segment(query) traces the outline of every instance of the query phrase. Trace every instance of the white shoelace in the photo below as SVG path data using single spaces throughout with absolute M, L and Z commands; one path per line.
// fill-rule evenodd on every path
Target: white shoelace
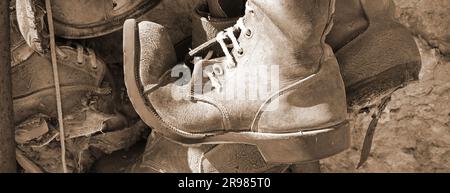
M 238 29 L 241 31 L 241 34 L 246 33 L 249 29 L 245 26 L 243 17 L 242 19 L 241 17 L 234 26 L 226 29 L 227 30 L 218 33 L 216 37 L 216 40 L 220 45 L 226 57 L 226 63 L 228 68 L 233 68 L 236 66 L 236 62 L 233 57 L 228 48 L 228 47 L 225 42 L 225 39 L 230 39 L 232 42 L 232 47 L 237 50 L 238 53 L 243 53 L 243 50 L 234 33 L 235 30 Z
M 248 28 L 245 27 L 243 20 L 241 17 L 234 26 L 226 29 L 226 30 L 218 33 L 215 40 L 219 43 L 226 58 L 225 64 L 227 68 L 231 69 L 236 67 L 236 62 L 234 58 L 229 49 L 231 47 L 237 50 L 238 55 L 243 53 L 243 49 L 237 39 L 234 33 L 236 29 L 241 30 L 241 34 L 247 32 Z M 211 82 L 213 88 L 220 92 L 222 88 L 222 85 L 219 80 L 216 76 L 224 74 L 223 73 L 222 65 L 214 64 L 212 70 L 205 72 Z M 210 51 L 205 58 L 195 63 L 195 66 L 199 67 L 203 67 L 205 61 L 210 60 L 213 54 L 213 51 Z M 230 39 L 232 43 L 229 47 L 225 42 L 226 39 Z
M 228 28 L 218 33 L 215 39 L 219 44 L 226 58 L 225 63 L 226 67 L 230 69 L 236 67 L 236 61 L 234 57 L 230 51 L 230 47 L 236 50 L 237 54 L 241 55 L 244 54 L 244 50 L 241 46 L 235 34 L 235 31 L 240 30 L 240 35 L 246 35 L 251 36 L 251 30 L 245 26 L 243 17 L 241 17 L 234 26 Z M 211 82 L 213 88 L 220 92 L 222 88 L 222 85 L 219 80 L 216 76 L 219 75 L 223 75 L 222 65 L 215 64 L 212 71 L 207 71 L 206 74 Z M 213 55 L 213 51 L 210 51 L 204 59 L 202 59 L 195 63 L 195 66 L 199 67 L 203 67 L 205 61 L 210 60 Z M 254 12 L 253 8 L 251 8 L 247 2 L 246 10 L 246 14 L 249 13 L 253 14 Z M 233 43 L 228 46 L 225 42 L 226 39 L 228 39 Z

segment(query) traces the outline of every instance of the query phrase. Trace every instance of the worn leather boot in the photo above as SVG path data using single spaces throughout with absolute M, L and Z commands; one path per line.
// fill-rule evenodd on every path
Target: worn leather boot
M 143 155 L 129 168 L 128 172 L 139 173 L 152 173 L 156 172 L 171 173 L 199 173 L 203 172 L 216 173 L 244 173 L 281 172 L 285 171 L 288 165 L 267 164 L 255 145 L 240 144 L 202 145 L 196 147 L 191 147 L 176 143 L 165 138 L 155 131 L 149 138 Z M 244 0 L 211 0 L 197 5 L 192 15 L 192 47 L 196 47 L 205 42 L 216 37 L 217 33 L 226 29 L 234 25 L 239 17 L 244 14 Z
M 19 25 L 14 17 L 11 17 L 11 39 L 12 73 L 14 108 L 14 113 L 15 123 L 18 124 L 26 120 L 30 117 L 40 114 L 51 117 L 57 117 L 56 100 L 54 84 L 52 64 L 49 54 L 41 55 L 28 46 L 25 40 L 21 35 L 19 31 Z M 84 101 L 86 101 L 89 95 L 93 95 L 97 94 L 102 95 L 109 94 L 108 89 L 102 89 L 101 84 L 104 79 L 107 69 L 106 65 L 100 58 L 96 56 L 94 51 L 78 45 L 58 43 L 57 54 L 61 88 L 61 93 L 63 100 L 62 106 L 64 113 L 70 114 L 80 109 Z
M 66 0 L 62 1 L 56 0 L 51 0 L 56 36 L 63 37 L 69 39 L 83 39 L 97 37 L 112 33 L 121 29 L 125 20 L 129 18 L 135 18 L 141 16 L 156 6 L 161 0 L 135 0 L 131 1 L 127 0 Z M 29 45 L 35 50 L 42 53 L 46 48 L 46 38 L 49 32 L 46 32 L 45 15 L 45 4 L 43 0 L 17 0 L 16 3 L 18 23 L 22 34 Z
M 395 21 L 394 16 L 395 7 L 392 0 L 383 0 L 372 3 L 368 1 L 356 0 L 338 0 L 336 3 L 336 11 L 334 19 L 334 25 L 331 31 L 328 35 L 326 41 L 334 50 L 341 69 L 341 73 L 343 77 L 347 92 L 348 106 L 359 105 L 364 105 L 391 93 L 392 91 L 413 81 L 418 80 L 418 76 L 421 68 L 421 57 L 417 46 L 411 33 L 403 26 Z M 240 8 L 240 2 L 226 3 L 221 3 L 228 1 L 210 0 L 216 4 L 224 4 L 226 8 L 216 8 L 210 10 L 218 10 L 215 14 L 210 11 L 209 15 L 215 16 L 211 18 L 195 19 L 199 17 L 194 17 L 193 24 L 194 32 L 192 36 L 194 47 L 198 46 L 197 42 L 207 41 L 215 37 L 215 35 L 220 29 L 216 23 L 216 17 L 221 16 L 218 24 L 223 24 L 224 18 L 221 10 L 235 10 L 234 15 L 238 15 Z M 227 21 L 233 21 L 234 17 L 228 17 Z M 198 7 L 209 7 L 204 5 Z
M 378 98 L 390 93 L 399 87 L 403 86 L 412 81 L 417 80 L 421 66 L 421 57 L 417 46 L 411 33 L 403 26 L 395 21 L 394 16 L 395 6 L 392 0 L 381 0 L 377 1 L 363 0 L 338 0 L 336 3 L 336 13 L 334 21 L 335 25 L 327 38 L 327 42 L 332 46 L 336 53 L 346 87 L 348 101 L 349 105 L 360 104 L 364 104 Z
M 325 0 L 316 2 L 287 0 L 270 2 L 257 0 L 248 2 L 245 16 L 239 20 L 237 25 L 219 34 L 215 40 L 203 44 L 191 52 L 191 59 L 196 58 L 194 70 L 190 79 L 181 79 L 175 83 L 169 80 L 170 71 L 165 70 L 167 64 L 175 65 L 174 52 L 172 48 L 162 26 L 148 22 L 143 22 L 138 25 L 132 19 L 126 22 L 124 28 L 124 49 L 126 82 L 130 97 L 141 118 L 158 132 L 170 139 L 182 144 L 188 145 L 233 143 L 256 145 L 267 163 L 297 163 L 320 159 L 331 156 L 344 150 L 349 147 L 349 130 L 346 118 L 346 105 L 344 87 L 336 60 L 331 49 L 325 42 L 325 38 L 332 26 L 332 17 L 334 10 L 334 1 Z M 244 80 L 248 75 L 254 75 L 259 69 L 277 69 L 279 77 L 264 75 L 257 81 Z M 259 93 L 256 99 L 244 91 L 275 84 L 280 83 L 268 92 Z M 216 46 L 221 47 L 226 57 L 210 59 L 211 51 Z M 197 84 L 203 78 L 202 67 L 212 67 L 212 72 L 206 73 L 211 82 L 206 84 Z M 199 85 L 211 88 L 211 90 L 196 90 Z M 232 95 L 242 97 L 238 99 L 226 100 Z M 148 74 L 161 74 L 160 78 L 156 79 Z M 233 80 L 243 80 L 235 85 Z M 207 53 L 204 59 L 197 59 Z M 177 93 L 182 99 L 177 101 Z M 233 45 L 233 50 L 227 49 Z
M 151 167 L 158 168 L 157 171 L 172 172 L 194 172 L 205 171 L 224 172 L 228 173 L 233 172 L 262 172 L 266 171 L 277 172 L 285 171 L 283 167 L 278 167 L 258 161 L 263 159 L 256 147 L 251 145 L 237 144 L 233 145 L 225 144 L 209 147 L 202 151 L 202 149 L 197 147 L 187 147 L 168 140 L 155 140 L 146 147 L 147 156 L 142 160 L 147 166 L 140 169 Z M 338 0 L 336 4 L 335 24 L 326 41 L 337 51 L 354 40 L 368 30 L 369 24 L 369 20 L 374 20 L 371 24 L 377 23 L 377 15 L 372 15 L 371 19 L 365 12 L 375 9 L 383 4 L 376 4 L 369 6 L 366 4 L 361 4 L 361 0 Z M 239 14 L 240 7 L 243 1 L 233 2 L 217 0 L 211 0 L 206 4 L 200 4 L 194 12 L 193 21 L 193 48 L 200 44 L 194 42 L 204 42 L 214 38 L 222 30 L 232 25 L 237 19 L 235 15 Z M 396 34 L 403 34 L 396 36 L 410 40 L 396 43 L 402 44 L 393 46 L 404 46 L 403 49 L 393 50 L 395 52 L 383 53 L 391 55 L 402 55 L 402 50 L 407 49 L 412 53 L 416 52 L 411 60 L 416 61 L 412 69 L 405 68 L 403 72 L 400 68 L 396 73 L 400 76 L 395 75 L 387 78 L 397 78 L 406 74 L 410 74 L 409 78 L 395 84 L 386 85 L 383 90 L 372 90 L 361 95 L 358 89 L 347 93 L 349 104 L 358 104 L 373 99 L 374 96 L 382 96 L 401 84 L 407 84 L 409 81 L 417 79 L 417 75 L 420 70 L 420 56 L 413 41 L 412 35 L 401 26 L 395 24 L 394 18 L 390 17 L 387 23 L 394 23 Z M 370 68 L 375 69 L 378 65 L 375 63 L 356 66 L 362 72 L 366 72 Z M 198 160 L 202 157 L 203 158 L 201 170 L 194 165 L 193 170 L 187 169 L 193 162 L 188 160 Z M 351 53 L 340 52 L 338 60 L 344 61 L 345 58 L 354 57 Z M 392 47 L 389 43 L 367 51 L 378 52 L 382 49 Z M 166 162 L 168 160 L 174 160 L 171 165 L 151 164 L 154 163 Z M 351 69 L 343 68 L 348 71 L 340 71 L 345 78 L 347 73 L 352 73 Z M 371 85 L 370 82 L 378 78 L 371 78 L 372 74 L 367 74 L 369 79 L 366 84 Z M 392 14 L 392 8 L 383 10 L 386 15 Z M 165 153 L 156 155 L 154 149 L 161 149 Z M 359 47 L 370 42 L 358 40 Z M 392 63 L 388 63 L 380 66 L 391 66 L 395 67 L 398 64 Z M 253 160 L 251 166 L 253 167 L 245 167 L 250 160 Z M 374 30 L 384 31 L 385 29 L 379 27 Z M 233 14 L 222 10 L 234 10 Z M 246 156 L 242 157 L 242 152 L 245 152 Z M 190 154 L 180 153 L 181 152 L 190 152 Z M 362 37 L 371 38 L 371 35 Z M 134 170 L 142 172 L 147 170 Z M 364 96 L 372 96 L 365 99 Z M 220 6 L 225 5 L 226 9 Z M 371 34 L 376 35 L 375 31 Z M 345 63 L 340 66 L 347 65 Z M 364 90 L 369 91 L 370 88 Z M 346 82 L 353 82 L 349 80 Z

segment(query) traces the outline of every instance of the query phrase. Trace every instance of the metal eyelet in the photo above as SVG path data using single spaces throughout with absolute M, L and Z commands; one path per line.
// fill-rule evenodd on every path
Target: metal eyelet
M 238 50 L 237 51 L 238 56 L 243 56 L 245 53 L 243 48 L 242 48 Z
M 250 10 L 249 13 L 253 16 L 257 15 L 256 14 L 254 10 Z
M 252 38 L 253 34 L 253 33 L 251 29 L 247 29 L 244 34 L 247 39 L 248 37 L 248 39 Z
M 220 76 L 224 74 L 224 71 L 221 65 L 217 64 L 214 64 L 212 68 L 214 74 Z

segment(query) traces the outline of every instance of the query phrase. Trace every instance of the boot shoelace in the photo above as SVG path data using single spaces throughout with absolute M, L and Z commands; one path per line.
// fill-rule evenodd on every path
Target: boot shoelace
M 218 33 L 215 39 L 220 46 L 224 54 L 226 59 L 225 64 L 228 69 L 236 68 L 236 62 L 235 58 L 231 52 L 230 53 L 230 48 L 234 48 L 239 56 L 244 54 L 244 50 L 241 46 L 235 34 L 237 30 L 240 34 L 244 34 L 247 38 L 251 36 L 251 30 L 245 26 L 244 22 L 244 18 L 240 18 L 235 25 L 224 30 Z M 222 89 L 222 85 L 217 77 L 224 74 L 223 66 L 217 62 L 212 65 L 212 70 L 205 70 L 205 73 L 211 82 L 212 86 L 216 91 L 220 92 Z M 213 51 L 209 51 L 206 57 L 202 59 L 195 63 L 194 71 L 193 75 L 194 79 L 201 77 L 199 71 L 204 67 L 213 56 Z M 247 4 L 247 11 L 253 14 L 253 9 L 251 9 Z M 225 40 L 230 40 L 231 44 L 227 45 Z M 196 82 L 195 80 L 192 82 Z
M 245 52 L 244 51 L 237 39 L 237 38 L 234 33 L 236 30 L 240 30 L 240 31 L 245 33 L 246 34 L 250 33 L 250 30 L 245 26 L 243 18 L 240 18 L 237 22 L 235 26 L 228 28 L 224 31 L 219 32 L 216 37 L 216 40 L 220 45 L 225 55 L 226 59 L 226 64 L 228 68 L 233 68 L 236 66 L 236 62 L 233 56 L 230 52 L 229 50 L 229 46 L 225 43 L 225 39 L 227 39 L 231 40 L 232 44 L 231 46 L 235 49 L 236 49 L 238 54 L 241 55 Z
M 216 77 L 224 74 L 224 70 L 220 59 L 212 59 L 214 53 L 211 49 L 206 56 L 202 59 L 198 58 L 194 58 L 194 69 L 192 74 L 191 85 L 191 91 L 189 97 L 191 101 L 201 101 L 212 105 L 219 109 L 219 110 L 223 116 L 223 127 L 227 129 L 231 128 L 230 115 L 226 107 L 216 100 L 210 97 L 196 93 L 195 89 L 197 84 L 203 77 L 203 67 L 212 65 L 212 69 L 208 70 L 205 70 L 205 75 L 206 74 L 211 83 L 212 88 L 216 90 L 216 92 L 221 92 L 223 87 L 221 81 Z M 234 48 L 237 52 L 237 54 L 242 55 L 244 51 L 237 39 L 234 32 L 238 31 L 240 34 L 244 33 L 247 38 L 251 37 L 251 30 L 245 26 L 243 17 L 237 20 L 237 22 L 234 26 L 230 27 L 223 31 L 218 33 L 215 40 L 220 46 L 225 55 L 225 64 L 228 69 L 236 68 L 236 62 L 232 54 L 229 49 Z M 247 3 L 246 11 L 251 13 L 253 15 L 254 11 Z M 231 40 L 232 44 L 228 46 L 225 42 L 226 38 L 227 39 Z

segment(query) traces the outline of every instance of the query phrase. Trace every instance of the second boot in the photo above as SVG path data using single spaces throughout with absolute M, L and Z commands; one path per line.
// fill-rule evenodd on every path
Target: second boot
M 338 0 L 336 4 L 336 13 L 334 21 L 335 25 L 327 38 L 327 42 L 333 47 L 340 65 L 341 71 L 346 87 L 348 101 L 349 105 L 363 105 L 387 95 L 397 88 L 404 86 L 412 81 L 418 80 L 421 67 L 421 57 L 417 46 L 411 33 L 407 28 L 396 22 L 394 17 L 395 11 L 395 3 L 391 0 L 381 0 L 377 1 L 365 0 Z

